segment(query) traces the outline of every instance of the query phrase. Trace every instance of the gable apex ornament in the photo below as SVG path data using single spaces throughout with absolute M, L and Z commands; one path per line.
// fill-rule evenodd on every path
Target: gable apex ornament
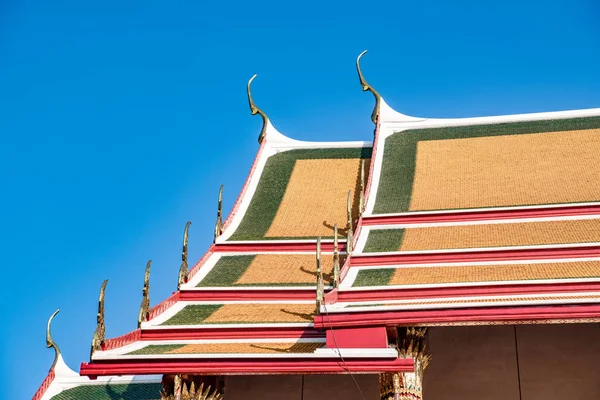
M 374 95 L 376 103 L 372 113 L 371 118 L 374 124 L 377 124 L 378 115 L 379 113 L 381 96 L 372 86 L 368 84 L 361 70 L 360 63 L 360 59 L 368 52 L 365 49 L 357 58 L 356 62 L 356 66 L 359 77 L 360 82 L 363 91 L 370 91 Z
M 59 357 L 61 353 L 59 348 L 52 338 L 51 333 L 51 323 L 55 316 L 59 313 L 60 309 L 57 309 L 51 316 L 47 322 L 46 335 L 46 348 L 53 348 L 55 352 L 55 356 L 53 362 L 51 366 L 50 371 L 52 371 L 56 365 Z
M 247 93 L 251 115 L 259 114 L 263 121 L 263 125 L 260 134 L 258 138 L 258 143 L 261 144 L 265 136 L 267 126 L 268 118 L 264 112 L 254 103 L 251 92 L 251 84 L 258 74 L 254 74 L 248 82 L 247 87 Z

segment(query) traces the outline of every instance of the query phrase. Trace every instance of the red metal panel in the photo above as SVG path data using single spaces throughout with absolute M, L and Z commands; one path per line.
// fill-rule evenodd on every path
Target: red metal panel
M 328 329 L 326 332 L 326 347 L 334 349 L 338 348 L 342 349 L 347 348 L 387 348 L 388 344 L 386 328 L 382 325 L 377 327 L 348 328 L 336 329 Z

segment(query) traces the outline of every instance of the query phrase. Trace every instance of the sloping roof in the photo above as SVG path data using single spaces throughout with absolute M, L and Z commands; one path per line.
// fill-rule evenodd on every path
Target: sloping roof
M 446 324 L 561 321 L 570 322 L 600 320 L 600 168 L 596 162 L 600 147 L 600 110 L 442 120 L 414 119 L 395 112 L 382 100 L 365 212 L 359 222 L 354 248 L 342 272 L 343 279 L 338 290 L 328 296 L 327 317 L 315 316 L 315 328 L 358 326 L 373 324 Z
M 401 130 L 385 138 L 381 171 L 373 210 L 374 214 L 403 212 L 551 204 L 600 201 L 600 187 L 590 184 L 600 177 L 600 167 L 596 161 L 600 145 L 600 117 L 581 118 L 429 128 Z
M 413 369 L 412 360 L 399 359 L 397 351 L 386 344 L 374 349 L 339 349 L 326 339 L 326 331 L 338 327 L 402 325 L 565 322 L 600 321 L 600 168 L 596 160 L 600 150 L 600 110 L 449 120 L 434 120 L 410 117 L 395 112 L 380 98 L 375 144 L 366 142 L 316 143 L 295 141 L 280 134 L 266 120 L 265 135 L 248 178 L 214 245 L 190 271 L 188 279 L 171 297 L 154 307 L 140 329 L 118 338 L 106 340 L 103 350 L 94 352 L 91 363 L 82 363 L 81 374 L 86 376 L 196 372 L 209 374 L 396 371 Z M 323 237 L 321 257 L 327 293 L 325 304 L 317 311 L 315 254 L 317 237 Z M 343 265 L 340 286 L 332 290 L 333 230 L 337 223 L 341 237 L 339 242 Z M 346 243 L 347 191 L 352 191 L 350 218 L 355 226 L 353 243 Z M 99 386 L 92 388 L 72 388 L 79 396 L 84 390 L 102 392 Z M 116 395 L 133 388 L 115 385 Z M 368 175 L 364 200 L 362 174 Z

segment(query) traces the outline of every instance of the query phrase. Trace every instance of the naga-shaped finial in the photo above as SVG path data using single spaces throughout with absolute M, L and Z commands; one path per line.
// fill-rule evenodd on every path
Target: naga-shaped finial
M 347 238 L 346 251 L 349 255 L 352 250 L 353 222 L 352 224 L 352 191 L 350 190 L 347 197 L 347 223 L 346 228 Z
M 371 116 L 372 121 L 377 125 L 377 120 L 379 111 L 380 103 L 381 96 L 373 87 L 369 85 L 365 79 L 360 67 L 360 60 L 363 56 L 363 55 L 367 53 L 367 50 L 365 50 L 357 57 L 356 64 L 357 70 L 359 77 L 360 82 L 363 91 L 370 91 L 374 95 L 376 103 Z
M 61 353 L 59 348 L 52 338 L 51 333 L 51 323 L 55 316 L 59 313 L 60 309 L 57 309 L 51 316 L 48 321 L 47 323 L 46 336 L 46 347 L 49 348 L 54 348 L 55 354 L 54 360 L 50 369 L 51 370 L 53 370 L 57 363 L 59 357 Z
M 144 278 L 144 284 L 142 293 L 143 297 L 138 317 L 138 323 L 137 327 L 140 328 L 142 323 L 148 320 L 150 308 L 149 289 L 150 291 L 150 268 L 153 260 L 149 260 L 146 266 Z
M 188 264 L 187 260 L 188 256 L 188 241 L 189 227 L 192 222 L 188 221 L 185 226 L 184 233 L 182 251 L 182 263 L 180 267 L 179 273 L 178 280 L 177 290 L 179 290 L 182 284 L 186 283 L 188 278 Z
M 317 279 L 316 302 L 316 313 L 319 314 L 324 300 L 324 289 L 323 276 L 321 264 L 321 237 L 318 236 L 316 246 L 316 267 Z
M 334 238 L 333 261 L 333 284 L 336 289 L 339 286 L 340 272 L 340 264 L 338 244 L 338 226 L 336 223 L 334 226 Z
M 105 320 L 104 316 L 105 310 L 104 308 L 105 292 L 108 280 L 104 280 L 104 281 L 101 287 L 98 305 L 97 320 L 97 326 L 95 331 L 93 337 L 90 355 L 90 361 L 94 352 L 102 350 L 105 340 Z
M 250 109 L 251 111 L 251 115 L 259 114 L 262 118 L 263 122 L 263 126 L 260 134 L 258 140 L 259 144 L 262 143 L 265 136 L 268 118 L 264 112 L 259 108 L 256 105 L 253 100 L 251 93 L 251 84 L 253 80 L 258 76 L 255 73 L 248 82 L 247 87 L 247 92 Z
M 364 199 L 365 177 L 365 173 L 364 169 L 365 165 L 365 160 L 361 158 L 360 169 L 360 178 L 359 185 L 360 183 L 359 202 L 359 214 L 362 215 L 364 207 Z
M 219 192 L 218 202 L 217 219 L 215 224 L 214 235 L 214 241 L 216 241 L 217 237 L 221 235 L 223 230 L 222 209 L 222 202 L 224 185 L 221 185 Z

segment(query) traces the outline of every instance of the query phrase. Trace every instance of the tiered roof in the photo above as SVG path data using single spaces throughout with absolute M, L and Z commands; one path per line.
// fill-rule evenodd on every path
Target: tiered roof
M 382 99 L 373 160 L 373 167 L 366 207 L 358 226 L 355 248 L 342 273 L 343 279 L 339 289 L 329 295 L 327 324 L 336 327 L 388 324 L 413 325 L 448 325 L 600 321 L 600 235 L 600 167 L 594 162 L 600 149 L 600 110 L 591 110 L 475 118 L 439 120 L 407 117 L 390 109 Z M 324 317 L 316 316 L 316 327 L 325 327 Z
M 215 242 L 188 274 L 186 263 L 178 292 L 149 311 L 139 329 L 119 338 L 106 340 L 101 349 L 93 352 L 91 362 L 81 364 L 81 376 L 194 373 L 219 375 L 252 374 L 378 372 L 412 370 L 414 360 L 402 358 L 386 339 L 359 329 L 385 326 L 579 322 L 600 321 L 600 167 L 594 162 L 600 149 L 600 109 L 593 110 L 460 119 L 432 119 L 408 117 L 391 109 L 359 72 L 364 90 L 372 91 L 377 101 L 373 115 L 377 126 L 374 142 L 339 142 L 319 143 L 294 141 L 280 134 L 249 96 L 252 113 L 264 117 L 259 151 L 240 196 L 226 222 L 217 221 Z M 321 303 L 317 284 L 321 273 L 326 296 Z M 342 269 L 337 281 L 334 258 L 338 253 Z M 61 399 L 49 395 L 56 387 L 38 398 Z M 314 255 L 320 254 L 320 273 Z M 333 239 L 336 226 L 341 237 Z

